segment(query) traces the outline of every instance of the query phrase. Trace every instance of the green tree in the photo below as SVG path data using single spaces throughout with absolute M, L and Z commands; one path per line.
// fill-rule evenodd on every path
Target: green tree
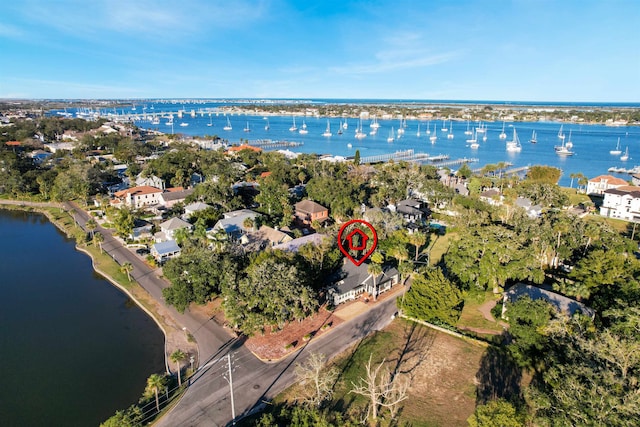
M 554 310 L 549 303 L 541 299 L 533 300 L 527 296 L 519 298 L 515 303 L 508 303 L 506 310 L 506 316 L 510 325 L 509 334 L 514 338 L 508 348 L 520 366 L 531 367 L 541 371 L 544 364 L 544 355 L 549 344 L 548 337 L 544 334 L 543 330 L 549 323 L 554 315 Z
M 116 411 L 116 413 L 104 422 L 100 424 L 100 427 L 141 427 L 144 417 L 142 412 L 140 408 L 136 405 L 131 405 L 127 410 Z
M 98 232 L 97 232 L 93 234 L 92 242 L 93 244 L 99 246 L 100 250 L 101 254 L 102 252 L 102 244 L 104 241 L 104 236 L 102 233 Z
M 373 258 L 367 267 L 367 272 L 371 275 L 373 284 L 373 296 L 375 302 L 378 294 L 377 282 L 377 278 L 383 271 L 382 265 L 376 262 L 373 262 Z
M 353 161 L 355 166 L 359 166 L 360 164 L 360 150 L 356 150 Z
M 92 218 L 85 223 L 85 227 L 89 230 L 91 234 L 91 238 L 93 239 L 94 235 L 94 233 L 98 225 L 96 221 Z
M 180 349 L 176 349 L 170 356 L 171 360 L 175 363 L 176 363 L 176 370 L 178 378 L 178 382 L 179 388 L 181 385 L 181 362 L 186 358 L 186 354 L 182 351 Z
M 158 413 L 160 411 L 159 402 L 159 393 L 166 389 L 167 381 L 165 375 L 153 374 L 147 379 L 147 383 L 144 395 L 148 398 L 148 397 L 155 396 L 156 408 Z
M 443 322 L 451 325 L 455 325 L 460 315 L 463 302 L 463 294 L 451 281 L 444 276 L 439 268 L 431 268 L 420 274 L 416 274 L 409 290 L 401 301 L 399 301 L 400 308 L 407 316 L 430 322 Z
M 558 181 L 562 173 L 560 169 L 554 167 L 546 166 L 533 166 L 529 168 L 526 176 L 527 180 L 555 185 Z
M 132 234 L 134 225 L 134 218 L 132 212 L 127 208 L 123 207 L 115 212 L 113 220 L 114 227 L 119 236 L 123 238 L 128 238 Z
M 503 399 L 489 401 L 487 404 L 476 407 L 474 413 L 469 417 L 468 422 L 470 427 L 520 427 L 525 426 L 525 417 L 517 412 L 513 404 Z
M 422 246 L 426 244 L 427 240 L 427 234 L 417 231 L 408 235 L 408 242 L 413 245 L 414 245 L 415 249 L 415 256 L 414 260 L 417 261 L 418 259 L 419 251 Z

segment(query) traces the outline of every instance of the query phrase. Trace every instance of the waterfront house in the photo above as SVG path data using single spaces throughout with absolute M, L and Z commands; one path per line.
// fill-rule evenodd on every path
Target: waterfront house
M 619 187 L 629 185 L 625 180 L 608 175 L 599 175 L 599 176 L 589 179 L 587 186 L 587 195 L 604 196 L 604 192 L 610 189 L 614 189 Z
M 399 273 L 395 268 L 388 266 L 383 266 L 383 272 L 375 278 L 375 286 L 373 277 L 368 271 L 368 263 L 363 263 L 359 267 L 345 259 L 341 267 L 334 278 L 333 284 L 327 288 L 328 300 L 332 302 L 336 306 L 341 303 L 358 298 L 362 295 L 376 296 L 391 289 L 396 284 L 399 282 Z
M 541 299 L 549 303 L 557 311 L 573 317 L 577 312 L 592 318 L 595 316 L 595 311 L 583 304 L 572 299 L 550 291 L 534 286 L 518 283 L 510 288 L 504 293 L 503 300 L 502 317 L 507 320 L 508 308 L 508 304 L 516 301 L 523 296 L 527 296 L 533 300 Z
M 126 206 L 130 208 L 137 209 L 145 207 L 157 205 L 160 201 L 160 197 L 163 192 L 161 189 L 149 186 L 140 186 L 114 192 L 114 200 L 112 200 L 112 204 L 117 207 Z
M 312 244 L 316 246 L 320 245 L 323 241 L 326 235 L 317 233 L 314 233 L 284 242 L 283 242 L 272 247 L 275 250 L 280 250 L 290 252 L 298 252 L 301 247 L 307 244 Z
M 493 206 L 497 206 L 502 205 L 503 200 L 503 196 L 498 188 L 490 188 L 482 192 L 481 191 L 479 198 L 484 202 L 488 204 Z
M 175 240 L 166 241 L 157 243 L 151 246 L 151 255 L 159 262 L 163 262 L 171 258 L 179 256 L 181 252 L 180 248 Z
M 323 222 L 328 219 L 328 209 L 321 205 L 311 200 L 304 200 L 294 205 L 295 212 L 294 214 L 297 222 L 302 225 L 308 226 L 314 221 Z
M 406 200 L 398 201 L 396 208 L 397 213 L 403 216 L 404 220 L 411 223 L 423 223 L 429 216 L 430 212 L 424 203 L 418 200 L 408 199 Z
M 602 204 L 600 208 L 600 214 L 603 216 L 635 222 L 640 221 L 640 187 L 627 185 L 609 189 L 604 191 L 604 196 Z

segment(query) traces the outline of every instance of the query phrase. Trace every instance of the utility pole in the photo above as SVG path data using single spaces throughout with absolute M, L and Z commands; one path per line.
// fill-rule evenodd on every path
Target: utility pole
M 234 397 L 233 388 L 232 372 L 233 370 L 232 368 L 231 353 L 227 354 L 228 373 L 228 377 L 225 375 L 224 377 L 227 381 L 229 383 L 230 391 L 230 396 L 232 415 L 232 424 L 234 425 L 236 424 L 235 419 L 236 418 L 235 413 Z

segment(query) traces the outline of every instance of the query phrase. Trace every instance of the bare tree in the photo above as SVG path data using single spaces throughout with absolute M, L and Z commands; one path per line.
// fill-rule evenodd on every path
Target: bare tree
M 380 407 L 389 409 L 392 418 L 396 416 L 401 402 L 408 398 L 407 393 L 409 385 L 409 381 L 400 375 L 392 376 L 384 360 L 375 367 L 372 367 L 372 356 L 371 354 L 369 360 L 366 366 L 366 378 L 361 378 L 357 385 L 352 382 L 353 388 L 350 392 L 364 396 L 369 399 L 369 406 L 366 414 L 366 418 L 377 419 Z
M 296 364 L 295 373 L 298 380 L 304 387 L 302 392 L 301 400 L 312 405 L 319 406 L 326 400 L 330 399 L 333 393 L 333 386 L 338 375 L 338 371 L 335 367 L 328 370 L 323 370 L 326 358 L 324 354 L 318 353 L 311 353 L 305 364 Z

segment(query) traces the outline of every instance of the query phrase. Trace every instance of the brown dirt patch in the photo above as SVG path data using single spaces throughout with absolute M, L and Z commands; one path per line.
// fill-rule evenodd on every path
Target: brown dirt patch
M 266 361 L 273 361 L 278 360 L 297 350 L 306 342 L 303 338 L 306 334 L 311 334 L 317 336 L 330 331 L 343 321 L 333 313 L 328 311 L 323 307 L 314 315 L 300 322 L 295 321 L 288 323 L 281 331 L 273 331 L 267 327 L 263 335 L 258 334 L 246 340 L 245 346 L 259 358 Z M 321 328 L 327 324 L 332 325 L 324 330 Z

